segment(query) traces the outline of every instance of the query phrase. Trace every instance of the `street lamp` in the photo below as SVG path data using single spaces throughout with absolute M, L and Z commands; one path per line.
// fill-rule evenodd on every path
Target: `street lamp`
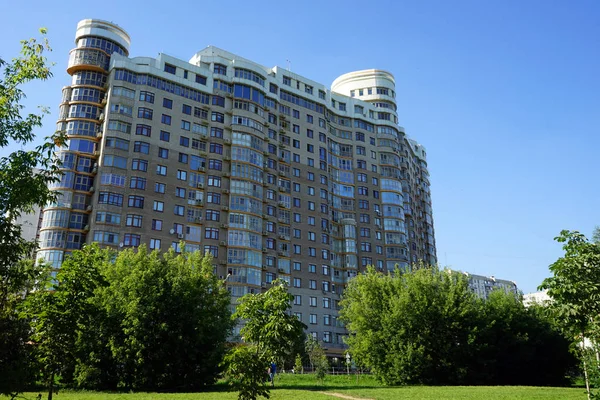
M 346 352 L 346 361 L 347 369 L 347 373 L 349 376 L 349 372 L 351 360 L 351 356 L 349 352 Z

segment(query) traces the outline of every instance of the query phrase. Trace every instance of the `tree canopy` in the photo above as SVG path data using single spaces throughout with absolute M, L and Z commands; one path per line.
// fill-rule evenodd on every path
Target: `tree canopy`
M 552 324 L 532 311 L 527 310 L 514 295 L 496 291 L 488 301 L 481 300 L 470 290 L 465 276 L 432 268 L 421 268 L 409 273 L 398 271 L 385 275 L 371 267 L 352 280 L 345 291 L 340 314 L 349 332 L 347 342 L 353 358 L 358 364 L 368 368 L 385 384 L 527 384 L 550 385 L 562 382 L 566 372 L 573 364 L 568 351 L 568 342 Z

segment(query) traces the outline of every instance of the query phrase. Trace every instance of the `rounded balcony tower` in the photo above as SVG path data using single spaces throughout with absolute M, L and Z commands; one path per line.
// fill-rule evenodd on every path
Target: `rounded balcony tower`
M 43 259 L 56 268 L 60 267 L 65 255 L 81 247 L 86 241 L 86 236 L 89 230 L 89 217 L 91 213 L 91 199 L 93 195 L 97 160 L 99 156 L 99 144 L 103 135 L 104 109 L 106 104 L 107 86 L 110 58 L 115 53 L 128 57 L 130 41 L 129 35 L 121 28 L 110 22 L 93 19 L 86 19 L 78 23 L 75 38 L 75 47 L 70 53 L 67 70 L 71 78 L 71 84 L 63 88 L 63 93 L 56 130 L 63 134 L 66 139 L 63 145 L 56 150 L 56 157 L 61 162 L 62 180 L 51 185 L 50 189 L 57 192 L 56 202 L 45 206 L 40 233 L 38 258 Z

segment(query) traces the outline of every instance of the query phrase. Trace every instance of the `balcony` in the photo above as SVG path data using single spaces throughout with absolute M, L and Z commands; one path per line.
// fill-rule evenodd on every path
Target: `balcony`
M 100 50 L 84 48 L 82 49 L 73 49 L 70 54 L 67 71 L 71 75 L 75 72 L 81 70 L 91 70 L 99 72 L 106 72 L 108 69 L 110 57 Z

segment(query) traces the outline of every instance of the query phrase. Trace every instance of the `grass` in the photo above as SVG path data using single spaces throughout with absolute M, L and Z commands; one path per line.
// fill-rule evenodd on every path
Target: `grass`
M 357 398 L 384 400 L 408 399 L 415 400 L 444 400 L 448 399 L 469 400 L 483 399 L 487 400 L 530 399 L 558 400 L 585 399 L 585 391 L 581 388 L 528 387 L 520 386 L 516 387 L 506 386 L 459 386 L 455 387 L 433 386 L 421 386 L 387 387 L 383 386 L 372 377 L 368 375 L 354 376 L 349 377 L 344 375 L 328 376 L 321 386 L 313 375 L 302 375 L 280 374 L 276 379 L 276 387 L 271 390 L 271 400 L 337 400 L 333 396 L 319 393 L 319 392 L 338 393 Z M 121 393 L 70 391 L 61 391 L 55 396 L 55 400 L 194 400 L 237 400 L 237 393 L 223 391 L 223 385 L 218 385 L 211 391 L 196 393 Z M 36 399 L 37 393 L 26 393 L 22 398 L 32 400 Z

